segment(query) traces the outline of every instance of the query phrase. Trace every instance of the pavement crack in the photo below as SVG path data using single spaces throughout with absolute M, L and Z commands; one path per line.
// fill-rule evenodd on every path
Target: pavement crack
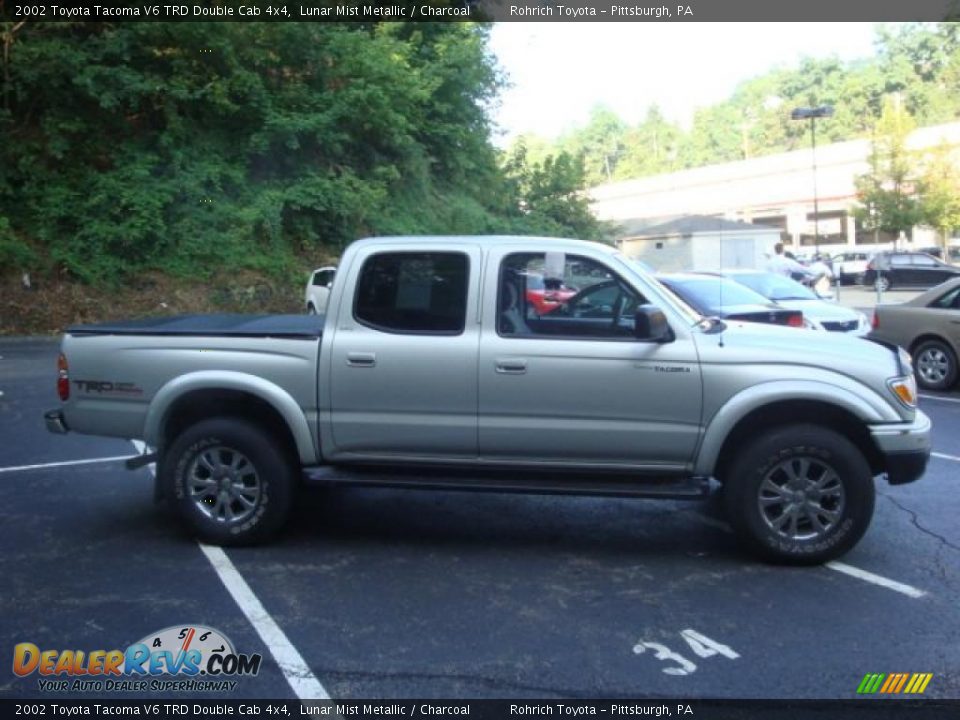
M 920 524 L 916 513 L 903 505 L 892 496 L 885 493 L 878 493 L 882 496 L 886 498 L 899 509 L 909 515 L 911 524 L 921 532 L 939 541 L 942 545 L 950 548 L 956 551 L 960 551 L 960 546 L 954 544 L 941 535 L 927 528 Z

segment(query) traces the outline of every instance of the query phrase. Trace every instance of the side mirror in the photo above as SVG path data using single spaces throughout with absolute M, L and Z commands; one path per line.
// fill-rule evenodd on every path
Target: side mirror
M 668 343 L 674 340 L 673 333 L 662 310 L 652 305 L 641 305 L 636 309 L 634 320 L 634 335 L 639 340 L 657 343 Z

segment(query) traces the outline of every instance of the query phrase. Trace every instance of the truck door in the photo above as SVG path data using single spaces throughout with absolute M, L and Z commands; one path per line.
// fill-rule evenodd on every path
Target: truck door
M 653 472 L 680 471 L 691 461 L 699 434 L 702 401 L 701 374 L 694 343 L 686 332 L 678 332 L 675 341 L 663 345 L 638 341 L 633 334 L 633 321 L 637 306 L 648 301 L 614 270 L 595 259 L 567 254 L 512 252 L 497 248 L 488 261 L 479 371 L 480 402 L 479 451 L 484 460 L 647 467 Z M 529 275 L 558 276 L 564 285 L 578 292 L 551 311 L 538 315 L 524 280 Z
M 367 246 L 354 257 L 350 271 L 341 270 L 337 282 L 343 282 L 332 343 L 323 345 L 331 348 L 329 390 L 333 449 L 328 446 L 325 452 L 331 459 L 349 459 L 355 456 L 412 456 L 476 459 L 477 450 L 477 360 L 479 329 L 476 322 L 481 256 L 479 247 L 464 246 L 454 250 L 405 249 L 396 245 Z

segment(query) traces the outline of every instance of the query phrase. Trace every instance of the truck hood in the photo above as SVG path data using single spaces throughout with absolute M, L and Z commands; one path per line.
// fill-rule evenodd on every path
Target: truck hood
M 899 374 L 899 364 L 896 354 L 889 349 L 873 342 L 846 334 L 726 320 L 726 330 L 700 333 L 695 336 L 703 363 L 755 365 L 760 364 L 804 366 L 843 374 L 871 386 L 878 391 L 883 390 L 886 380 Z

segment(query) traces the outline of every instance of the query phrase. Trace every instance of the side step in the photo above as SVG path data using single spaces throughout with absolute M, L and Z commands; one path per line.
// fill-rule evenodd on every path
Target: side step
M 591 476 L 575 475 L 520 474 L 515 472 L 442 474 L 435 471 L 412 472 L 408 470 L 386 472 L 379 470 L 332 468 L 308 469 L 305 474 L 311 481 L 333 485 L 342 485 L 376 487 L 403 487 L 415 489 L 498 492 L 532 494 L 560 494 L 596 496 L 693 500 L 707 498 L 713 490 L 709 478 L 659 478 L 613 477 L 604 474 Z

